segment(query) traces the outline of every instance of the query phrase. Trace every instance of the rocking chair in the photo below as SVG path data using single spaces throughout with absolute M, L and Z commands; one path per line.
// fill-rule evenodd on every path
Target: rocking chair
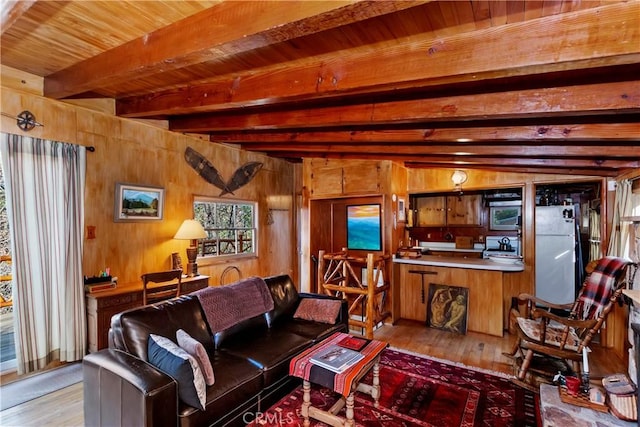
M 549 377 L 561 370 L 564 374 L 580 373 L 584 347 L 588 347 L 592 339 L 600 330 L 607 316 L 620 296 L 627 283 L 627 267 L 631 266 L 628 282 L 632 283 L 638 266 L 629 260 L 613 257 L 604 257 L 587 265 L 587 276 L 574 303 L 560 305 L 547 302 L 528 294 L 520 294 L 518 298 L 520 303 L 526 303 L 525 316 L 518 317 L 516 327 L 518 338 L 510 354 L 504 354 L 516 360 L 514 365 L 517 375 L 514 381 L 528 388 L 535 390 L 539 384 L 540 376 L 544 378 L 542 382 L 551 382 Z M 568 310 L 568 315 L 563 316 L 558 314 Z

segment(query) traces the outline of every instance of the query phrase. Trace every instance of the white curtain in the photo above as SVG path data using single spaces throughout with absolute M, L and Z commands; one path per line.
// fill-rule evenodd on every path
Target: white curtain
M 612 231 L 607 252 L 609 256 L 628 257 L 629 251 L 629 229 L 630 223 L 621 221 L 621 217 L 631 216 L 633 211 L 632 196 L 632 182 L 629 180 L 623 180 L 617 183 L 614 210 L 614 215 L 612 225 Z
M 595 209 L 589 208 L 589 228 L 590 232 L 589 241 L 589 262 L 595 260 L 602 258 L 601 242 L 600 223 L 601 221 L 599 212 Z
M 14 313 L 17 368 L 19 375 L 41 369 L 53 360 L 72 361 L 83 359 L 86 346 L 86 325 L 82 263 L 84 216 L 84 194 L 86 163 L 86 149 L 81 146 L 11 134 L 0 133 L 0 152 L 5 179 L 7 212 L 11 236 Z

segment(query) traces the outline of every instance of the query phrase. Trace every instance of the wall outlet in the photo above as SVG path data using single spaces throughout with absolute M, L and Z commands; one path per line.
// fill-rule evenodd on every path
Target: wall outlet
M 95 239 L 96 237 L 96 227 L 94 226 L 87 226 L 87 239 Z

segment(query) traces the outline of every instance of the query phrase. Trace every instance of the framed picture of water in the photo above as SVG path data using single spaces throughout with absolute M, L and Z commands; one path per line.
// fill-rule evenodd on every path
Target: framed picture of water
M 120 183 L 116 183 L 115 197 L 114 222 L 162 220 L 163 215 L 164 193 L 164 189 L 159 187 L 144 186 Z
M 352 250 L 382 251 L 381 230 L 381 204 L 362 204 L 360 205 L 347 205 L 347 249 Z

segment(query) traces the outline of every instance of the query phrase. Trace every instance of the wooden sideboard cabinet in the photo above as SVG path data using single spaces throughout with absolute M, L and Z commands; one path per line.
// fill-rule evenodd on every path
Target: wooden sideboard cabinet
M 112 289 L 91 294 L 86 293 L 87 327 L 87 332 L 88 348 L 89 352 L 95 352 L 101 349 L 108 347 L 108 333 L 110 326 L 112 316 L 127 309 L 134 308 L 142 305 L 142 283 L 135 283 L 119 285 Z M 181 294 L 186 294 L 207 287 L 209 283 L 209 276 L 200 275 L 199 276 L 183 278 Z

